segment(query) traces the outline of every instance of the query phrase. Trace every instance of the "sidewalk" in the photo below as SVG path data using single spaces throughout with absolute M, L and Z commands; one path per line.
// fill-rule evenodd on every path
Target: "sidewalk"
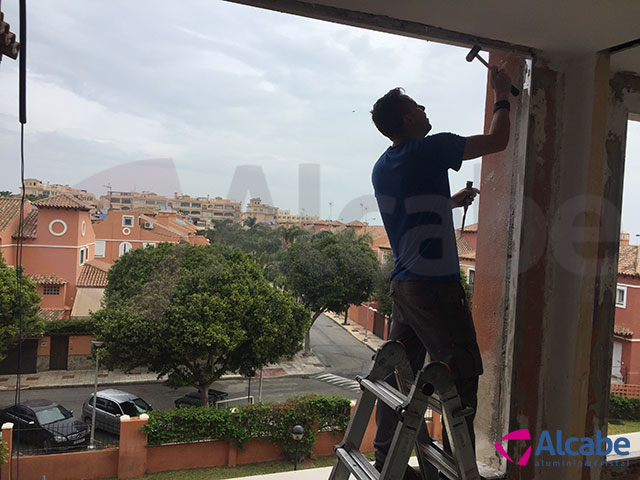
M 93 386 L 95 379 L 95 369 L 89 370 L 71 370 L 49 371 L 21 375 L 21 389 L 37 389 L 84 386 Z M 326 368 L 315 355 L 305 356 L 298 354 L 292 360 L 281 362 L 263 369 L 263 378 L 273 378 L 287 376 L 303 376 L 312 375 L 324 372 Z M 100 386 L 134 383 L 149 383 L 165 381 L 165 377 L 157 378 L 156 374 L 141 370 L 135 370 L 129 374 L 119 371 L 113 371 L 101 370 L 98 376 Z M 15 390 L 16 382 L 16 375 L 0 375 L 0 391 L 7 390 Z M 239 375 L 224 375 L 221 379 L 243 378 Z
M 349 332 L 353 337 L 368 347 L 373 351 L 377 351 L 385 341 L 375 335 L 370 330 L 366 335 L 364 327 L 348 319 L 347 324 L 344 326 L 344 315 L 339 315 L 332 312 L 325 312 L 324 315 L 329 318 Z

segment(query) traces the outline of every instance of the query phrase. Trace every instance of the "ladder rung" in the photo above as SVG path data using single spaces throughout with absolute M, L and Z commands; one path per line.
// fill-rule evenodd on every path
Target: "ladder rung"
M 429 398 L 428 405 L 429 408 L 434 411 L 440 415 L 442 415 L 442 406 L 438 398 L 434 395 Z
M 337 459 L 343 463 L 358 480 L 378 480 L 379 476 L 379 473 L 361 452 L 354 450 L 350 450 L 340 447 L 336 449 Z
M 371 381 L 363 377 L 360 382 L 362 388 L 374 394 L 379 399 L 389 406 L 394 410 L 405 403 L 407 399 L 407 397 L 384 381 Z
M 434 465 L 452 480 L 456 480 L 459 479 L 456 467 L 451 457 L 440 448 L 433 444 L 427 444 L 419 443 L 415 445 L 420 447 L 422 453 L 432 465 Z

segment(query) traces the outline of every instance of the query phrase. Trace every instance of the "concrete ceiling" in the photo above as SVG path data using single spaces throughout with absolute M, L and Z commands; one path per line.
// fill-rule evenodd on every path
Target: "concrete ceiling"
M 640 73 L 640 0 L 360 0 L 229 0 L 235 2 L 326 20 L 378 30 L 392 32 L 459 45 L 470 45 L 477 39 L 487 48 L 500 48 L 524 53 L 535 52 L 544 55 L 578 55 L 612 49 L 617 50 L 613 60 L 614 69 Z

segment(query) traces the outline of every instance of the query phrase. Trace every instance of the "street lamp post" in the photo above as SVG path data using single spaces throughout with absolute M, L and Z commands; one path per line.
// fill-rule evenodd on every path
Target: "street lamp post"
M 299 444 L 302 439 L 304 435 L 304 428 L 300 425 L 295 425 L 292 430 L 292 437 L 295 442 L 295 450 L 294 471 L 298 470 L 297 469 L 298 461 L 298 456 Z
M 102 340 L 92 340 L 92 344 L 95 348 L 96 362 L 96 366 L 94 384 L 93 402 L 90 437 L 89 449 L 95 449 L 95 425 L 96 405 L 97 391 L 98 377 L 99 367 L 98 348 L 102 346 L 104 343 Z

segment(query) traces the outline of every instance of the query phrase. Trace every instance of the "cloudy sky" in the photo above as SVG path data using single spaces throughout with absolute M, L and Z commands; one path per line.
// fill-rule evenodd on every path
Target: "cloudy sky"
M 94 185 L 96 195 L 104 194 L 108 183 L 115 190 L 150 190 L 169 195 L 176 191 L 196 196 L 228 196 L 237 166 L 257 165 L 264 175 L 271 200 L 278 207 L 300 212 L 298 177 L 300 164 L 320 165 L 320 216 L 351 220 L 362 216 L 360 205 L 369 206 L 366 219 L 375 224 L 380 220 L 371 201 L 370 168 L 388 144 L 371 123 L 369 111 L 374 101 L 392 87 L 401 86 L 426 107 L 435 131 L 452 131 L 466 136 L 482 132 L 486 70 L 477 62 L 470 64 L 464 60 L 467 50 L 301 18 L 218 1 L 166 1 L 32 0 L 28 2 L 29 31 L 28 123 L 26 127 L 26 176 L 75 186 Z M 19 184 L 18 64 L 7 58 L 0 65 L 0 189 L 17 191 Z M 480 160 L 466 162 L 461 172 L 451 176 L 452 188 L 461 189 L 467 179 L 479 182 Z M 1 6 L 14 32 L 18 31 L 18 0 L 5 0 Z M 640 215 L 623 214 L 624 227 L 640 234 Z M 640 153 L 640 127 L 633 125 L 630 148 Z M 149 167 L 151 159 L 162 159 L 158 164 L 175 166 L 175 170 Z M 628 173 L 640 178 L 640 167 L 627 166 Z

